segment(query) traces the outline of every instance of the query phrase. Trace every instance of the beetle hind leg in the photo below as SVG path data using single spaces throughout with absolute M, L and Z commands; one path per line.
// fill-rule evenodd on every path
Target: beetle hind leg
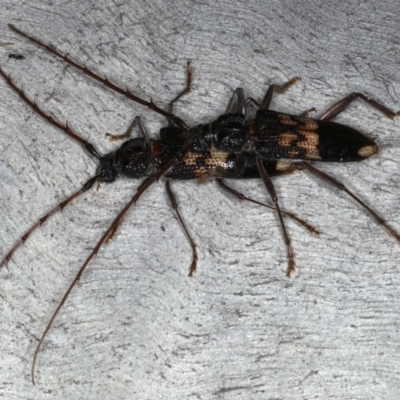
M 387 118 L 394 119 L 395 117 L 400 115 L 400 111 L 394 112 L 385 106 L 361 93 L 357 92 L 353 92 L 330 107 L 319 119 L 327 121 L 338 115 L 339 113 L 343 111 L 355 100 L 359 98 L 374 108 L 382 112 Z
M 360 205 L 367 211 L 377 224 L 381 225 L 384 229 L 400 243 L 400 234 L 397 232 L 386 223 L 384 219 L 380 217 L 377 213 L 364 203 L 362 200 L 349 190 L 347 189 L 345 185 L 331 176 L 324 172 L 312 166 L 308 163 L 303 161 L 302 164 L 305 169 L 318 178 L 330 184 L 340 190 L 346 193 L 356 201 Z

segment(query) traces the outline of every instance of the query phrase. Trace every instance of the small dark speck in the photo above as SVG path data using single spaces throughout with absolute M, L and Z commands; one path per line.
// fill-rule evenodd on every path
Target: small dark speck
M 164 233 L 166 229 L 165 229 L 164 225 L 161 225 L 161 229 Z
M 8 56 L 8 58 L 16 60 L 23 60 L 26 58 L 23 55 L 11 53 Z

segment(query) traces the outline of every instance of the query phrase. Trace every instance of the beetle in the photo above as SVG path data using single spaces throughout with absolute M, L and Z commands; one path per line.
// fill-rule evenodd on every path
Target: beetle
M 57 315 L 87 266 L 103 244 L 114 236 L 125 215 L 147 189 L 160 178 L 166 178 L 166 187 L 169 199 L 190 243 L 192 254 L 189 276 L 193 276 L 197 266 L 197 247 L 179 212 L 177 203 L 169 180 L 205 179 L 212 178 L 224 189 L 237 197 L 275 210 L 278 214 L 286 248 L 288 264 L 286 273 L 289 277 L 295 270 L 295 258 L 283 219 L 285 215 L 294 219 L 311 232 L 318 233 L 317 229 L 288 211 L 281 210 L 271 177 L 286 174 L 300 169 L 305 170 L 345 192 L 357 202 L 392 236 L 400 243 L 400 235 L 358 197 L 333 177 L 311 165 L 308 161 L 351 162 L 361 161 L 376 154 L 379 148 L 374 141 L 355 129 L 330 121 L 357 99 L 361 99 L 392 119 L 400 114 L 358 92 L 351 93 L 328 109 L 320 119 L 308 118 L 307 113 L 297 116 L 280 113 L 269 109 L 273 93 L 283 93 L 300 79 L 295 77 L 282 85 L 270 85 L 261 103 L 252 98 L 245 98 L 243 88 L 236 89 L 224 114 L 210 122 L 190 127 L 180 118 L 173 113 L 173 104 L 190 90 L 193 70 L 188 62 L 186 87 L 169 104 L 168 110 L 162 109 L 151 100 L 147 101 L 114 84 L 15 27 L 10 25 L 12 30 L 40 46 L 96 81 L 113 90 L 167 118 L 167 126 L 161 129 L 159 139 L 150 139 L 140 117 L 136 117 L 125 135 L 121 138 L 110 136 L 112 141 L 129 137 L 134 124 L 138 126 L 141 137 L 129 138 L 117 150 L 101 156 L 95 146 L 78 135 L 67 124 L 63 125 L 50 116 L 18 87 L 7 73 L 0 68 L 0 75 L 28 106 L 51 124 L 82 145 L 88 153 L 98 161 L 98 171 L 82 187 L 46 214 L 25 233 L 0 262 L 0 267 L 6 264 L 20 245 L 25 242 L 31 233 L 52 215 L 93 186 L 95 182 L 113 183 L 119 175 L 134 179 L 144 178 L 136 192 L 103 234 L 81 267 L 56 308 L 36 347 L 32 364 L 31 375 L 33 384 L 36 360 L 43 341 Z M 261 178 L 274 206 L 258 202 L 236 191 L 225 183 L 224 179 L 244 179 Z M 250 107 L 256 107 L 254 118 L 250 112 Z

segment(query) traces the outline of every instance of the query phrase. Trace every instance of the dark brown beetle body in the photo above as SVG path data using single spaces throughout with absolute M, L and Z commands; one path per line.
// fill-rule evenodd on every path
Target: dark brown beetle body
M 261 178 L 255 160 L 256 155 L 261 157 L 268 175 L 275 176 L 293 169 L 289 162 L 302 160 L 340 162 L 361 161 L 377 153 L 378 148 L 373 140 L 354 129 L 338 123 L 284 114 L 269 110 L 258 110 L 254 119 L 249 119 L 246 115 L 237 113 L 227 113 L 208 124 L 199 125 L 187 130 L 177 127 L 168 127 L 160 130 L 160 140 L 148 140 L 144 138 L 131 139 L 123 144 L 113 155 L 114 178 L 119 173 L 129 178 L 138 178 L 150 175 L 175 157 L 179 150 L 187 143 L 191 143 L 189 152 L 165 176 L 169 178 L 180 180 L 199 179 L 205 174 L 216 177 L 235 178 Z M 242 166 L 237 166 L 240 161 Z
M 329 121 L 318 120 L 278 113 L 270 110 L 259 110 L 256 114 L 255 121 L 256 151 L 265 159 L 288 159 L 316 161 L 342 162 L 361 161 L 377 153 L 378 149 L 373 140 L 354 129 L 344 125 Z
M 100 159 L 100 182 L 113 182 L 119 174 L 128 178 L 137 179 L 150 175 L 174 159 L 187 140 L 182 137 L 181 132 L 174 138 L 172 133 L 170 137 L 158 140 L 148 140 L 144 138 L 133 138 L 125 142 L 115 151 L 105 156 Z M 257 168 L 254 154 L 249 151 L 242 151 L 244 165 L 238 177 L 236 173 L 239 153 L 224 151 L 221 145 L 217 150 L 211 141 L 207 141 L 207 147 L 199 151 L 196 145 L 191 145 L 189 152 L 166 173 L 164 177 L 176 180 L 184 180 L 199 179 L 206 175 L 211 177 L 232 178 L 260 178 L 260 174 Z M 270 176 L 275 176 L 287 172 L 292 168 L 292 164 L 275 160 L 267 161 L 263 160 L 264 166 Z M 181 128 L 162 128 L 166 130 L 177 131 Z

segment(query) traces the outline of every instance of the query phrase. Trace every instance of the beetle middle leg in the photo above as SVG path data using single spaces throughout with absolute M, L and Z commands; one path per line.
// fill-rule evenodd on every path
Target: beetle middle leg
M 175 197 L 170 185 L 170 180 L 166 180 L 166 187 L 167 193 L 171 203 L 171 205 L 176 214 L 179 221 L 187 237 L 192 249 L 192 261 L 189 270 L 189 276 L 192 277 L 194 272 L 196 272 L 197 265 L 197 261 L 198 257 L 196 248 L 197 246 L 195 242 L 191 236 L 182 218 L 178 209 L 178 204 Z
M 196 248 L 198 248 L 194 240 L 190 234 L 188 229 L 179 211 L 178 207 L 178 203 L 176 199 L 175 195 L 172 190 L 170 181 L 168 178 L 166 181 L 166 186 L 167 194 L 169 198 L 171 206 L 175 213 L 185 233 L 191 247 L 192 251 L 192 261 L 189 270 L 188 276 L 191 278 L 196 271 L 197 267 L 197 263 L 198 257 Z M 182 91 L 172 100 L 170 102 L 168 106 L 168 112 L 172 115 L 173 107 L 174 103 L 179 99 L 186 94 L 190 92 L 193 75 L 193 68 L 188 60 L 186 68 L 186 85 Z M 166 128 L 164 128 L 164 131 L 170 131 L 169 133 L 177 134 L 173 126 L 173 121 L 167 117 Z M 182 131 L 184 130 L 180 128 L 175 128 Z M 168 134 L 166 132 L 166 137 Z
M 286 229 L 283 219 L 278 200 L 273 183 L 265 168 L 261 157 L 257 155 L 256 161 L 259 172 L 265 186 L 275 206 L 279 219 L 282 231 L 287 252 L 288 264 L 286 271 L 286 274 L 289 278 L 295 270 L 295 265 L 294 254 L 293 250 L 291 246 L 291 242 Z
M 252 104 L 259 109 L 266 110 L 268 109 L 272 100 L 274 93 L 281 94 L 285 93 L 288 89 L 298 82 L 302 78 L 295 77 L 281 85 L 272 84 L 268 88 L 261 103 L 253 98 L 251 97 L 246 98 L 245 103 L 246 107 L 247 105 Z M 301 114 L 301 116 L 306 115 L 310 112 L 316 110 L 313 108 L 308 110 Z
M 267 208 L 273 210 L 276 208 L 267 204 L 262 203 L 247 196 L 228 185 L 222 178 L 216 178 L 216 182 L 221 188 L 227 192 L 232 194 L 240 200 L 244 200 Z M 320 232 L 316 228 L 305 221 L 301 219 L 294 214 L 290 212 L 281 210 L 282 214 L 296 221 L 310 232 L 314 234 L 319 234 Z

